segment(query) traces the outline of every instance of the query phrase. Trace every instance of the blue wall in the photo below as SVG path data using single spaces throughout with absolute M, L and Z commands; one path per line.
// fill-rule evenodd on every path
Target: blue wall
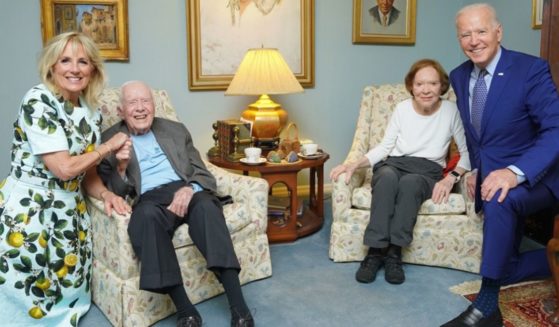
M 376 83 L 400 83 L 412 62 L 423 57 L 436 58 L 448 71 L 465 59 L 458 46 L 455 35 L 454 16 L 458 8 L 473 1 L 419 0 L 417 4 L 416 45 L 410 46 L 354 45 L 351 41 L 352 17 L 352 0 L 315 0 L 315 87 L 300 94 L 274 97 L 289 113 L 289 118 L 299 126 L 300 137 L 314 139 L 331 154 L 326 171 L 343 160 L 351 144 L 363 86 Z M 224 97 L 223 91 L 189 92 L 187 82 L 186 13 L 185 0 L 152 1 L 148 0 L 128 0 L 130 62 L 106 62 L 110 86 L 117 86 L 129 79 L 145 80 L 154 87 L 168 90 L 180 118 L 191 130 L 197 147 L 203 152 L 213 145 L 211 125 L 215 120 L 239 116 L 245 106 L 254 101 L 254 97 Z M 0 25 L 0 42 L 2 46 L 0 65 L 0 96 L 2 100 L 0 126 L 0 177 L 8 173 L 13 121 L 16 117 L 21 97 L 30 87 L 38 82 L 36 63 L 41 48 L 40 1 L 21 0 L 17 1 L 2 1 Z M 539 55 L 540 30 L 531 30 L 531 1 L 522 0 L 488 1 L 496 7 L 504 26 L 504 47 Z

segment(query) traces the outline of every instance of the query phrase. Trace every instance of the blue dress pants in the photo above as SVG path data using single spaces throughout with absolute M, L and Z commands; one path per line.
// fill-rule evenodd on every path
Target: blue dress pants
M 482 276 L 494 279 L 501 279 L 503 285 L 512 284 L 525 280 L 545 278 L 550 276 L 550 271 L 547 261 L 545 248 L 520 253 L 519 249 L 521 240 L 524 234 L 524 223 L 526 217 L 553 205 L 557 200 L 546 186 L 540 183 L 530 189 L 525 183 L 509 191 L 505 199 L 501 204 L 497 200 L 501 192 L 497 192 L 491 200 L 483 202 L 483 212 L 484 216 L 482 261 L 480 271 Z

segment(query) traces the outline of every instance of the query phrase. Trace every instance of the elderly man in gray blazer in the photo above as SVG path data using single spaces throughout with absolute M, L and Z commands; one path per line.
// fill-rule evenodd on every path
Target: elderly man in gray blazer
M 182 123 L 154 117 L 155 109 L 152 91 L 148 85 L 139 81 L 130 81 L 121 86 L 121 106 L 117 109 L 122 120 L 101 134 L 104 140 L 121 131 L 131 137 L 118 152 L 102 161 L 98 167 L 99 175 L 110 190 L 119 195 L 132 200 L 133 208 L 128 228 L 128 233 L 135 253 L 141 262 L 140 289 L 170 295 L 177 309 L 177 326 L 202 326 L 202 318 L 188 297 L 183 286 L 180 269 L 172 242 L 173 233 L 183 222 L 188 224 L 191 238 L 206 260 L 208 269 L 215 273 L 224 288 L 230 305 L 232 326 L 254 326 L 254 321 L 243 297 L 238 275 L 240 268 L 225 221 L 221 203 L 217 196 L 215 179 L 207 169 L 192 141 L 191 135 Z

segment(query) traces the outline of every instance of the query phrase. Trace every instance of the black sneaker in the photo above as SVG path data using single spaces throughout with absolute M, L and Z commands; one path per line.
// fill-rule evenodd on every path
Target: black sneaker
M 405 276 L 404 271 L 402 267 L 402 262 L 400 257 L 395 255 L 387 255 L 385 258 L 385 279 L 388 283 L 395 284 L 402 284 L 405 280 Z
M 374 255 L 367 255 L 361 263 L 359 268 L 356 273 L 355 277 L 358 282 L 365 283 L 371 283 L 375 280 L 378 270 L 382 267 L 383 263 L 383 256 L 376 254 Z

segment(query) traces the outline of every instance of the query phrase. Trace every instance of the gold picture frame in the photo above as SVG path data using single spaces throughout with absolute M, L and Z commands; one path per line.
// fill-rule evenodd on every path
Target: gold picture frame
M 125 61 L 129 60 L 128 39 L 128 25 L 127 0 L 41 0 L 41 16 L 42 36 L 44 44 L 52 37 L 61 33 L 69 31 L 80 31 L 91 36 L 98 46 L 101 54 L 106 60 Z
M 532 0 L 532 14 L 531 21 L 532 29 L 541 29 L 542 25 L 543 15 L 543 8 L 544 0 Z
M 250 1 L 247 8 L 238 0 L 186 0 L 187 16 L 188 71 L 188 84 L 190 90 L 223 90 L 227 88 L 237 68 L 248 49 L 261 47 L 278 48 L 284 58 L 303 87 L 314 87 L 314 0 L 263 0 Z
M 394 0 L 392 6 L 391 10 L 387 16 L 382 15 L 376 0 L 353 0 L 353 25 L 352 42 L 355 44 L 394 44 L 411 45 L 415 44 L 416 30 L 416 0 Z

